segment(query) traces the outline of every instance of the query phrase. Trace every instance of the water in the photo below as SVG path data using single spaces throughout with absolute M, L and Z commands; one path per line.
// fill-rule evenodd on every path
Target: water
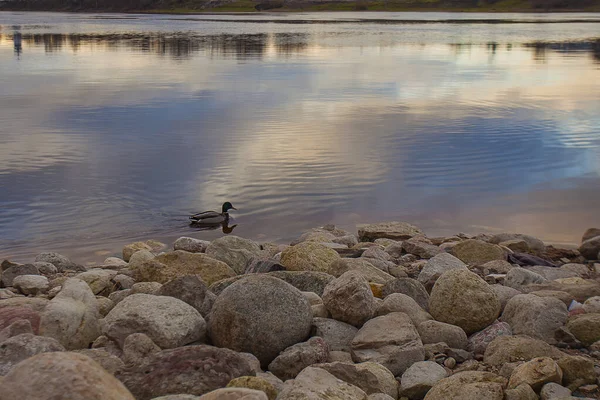
M 238 208 L 233 234 L 260 240 L 288 241 L 304 230 L 330 222 L 353 231 L 357 223 L 399 219 L 415 223 L 431 235 L 507 231 L 530 233 L 552 243 L 575 244 L 586 228 L 600 224 L 600 14 L 547 14 L 347 13 L 176 16 L 108 14 L 0 13 L 0 256 L 28 262 L 40 250 L 59 251 L 81 262 L 100 261 L 133 240 L 153 238 L 169 242 L 183 235 L 213 240 L 223 231 L 197 231 L 187 226 L 188 213 L 219 208 L 227 200 Z

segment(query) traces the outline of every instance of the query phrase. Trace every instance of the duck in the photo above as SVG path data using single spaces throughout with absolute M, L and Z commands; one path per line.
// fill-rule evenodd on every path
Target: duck
M 207 211 L 194 214 L 189 217 L 192 224 L 221 224 L 229 221 L 229 210 L 237 210 L 232 204 L 231 202 L 225 202 L 222 206 L 222 212 L 220 213 L 213 211 Z

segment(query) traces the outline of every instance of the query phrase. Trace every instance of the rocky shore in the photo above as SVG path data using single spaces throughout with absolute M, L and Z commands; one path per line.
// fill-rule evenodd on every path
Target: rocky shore
M 600 398 L 600 228 L 586 231 L 578 251 L 545 245 L 540 239 L 521 234 L 475 235 L 430 238 L 416 227 L 401 221 L 360 226 L 357 234 L 328 226 L 308 231 L 288 246 L 257 242 L 229 235 L 210 242 L 183 237 L 170 246 L 152 240 L 125 245 L 122 258 L 108 257 L 101 266 L 86 268 L 57 253 L 42 253 L 27 265 L 6 260 L 1 263 L 0 316 L 0 399 L 139 400 L 243 399 L 248 400 L 374 400 L 397 399 L 455 400 L 486 399 L 494 400 Z

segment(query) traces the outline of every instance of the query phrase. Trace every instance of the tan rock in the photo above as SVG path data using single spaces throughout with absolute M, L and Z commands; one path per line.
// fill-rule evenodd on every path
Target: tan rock
M 425 400 L 479 400 L 483 399 L 490 400 L 503 400 L 503 387 L 505 383 L 505 379 L 489 372 L 468 371 L 455 374 L 438 382 L 425 396 Z
M 281 264 L 289 271 L 307 271 L 328 272 L 332 263 L 340 258 L 339 254 L 334 250 L 320 243 L 314 242 L 303 242 L 295 246 L 292 246 L 284 250 L 281 255 Z
M 534 391 L 539 392 L 544 384 L 551 382 L 561 383 L 563 374 L 561 369 L 555 361 L 548 357 L 539 357 L 531 360 L 515 368 L 510 378 L 508 385 L 509 388 L 515 388 L 524 383 L 529 385 Z

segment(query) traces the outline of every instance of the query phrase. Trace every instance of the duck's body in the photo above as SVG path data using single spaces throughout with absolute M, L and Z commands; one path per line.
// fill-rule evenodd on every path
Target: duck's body
M 229 216 L 228 211 L 231 209 L 236 210 L 229 201 L 223 204 L 221 213 L 214 211 L 207 211 L 198 213 L 193 215 L 189 217 L 192 224 L 220 224 L 229 221 Z

